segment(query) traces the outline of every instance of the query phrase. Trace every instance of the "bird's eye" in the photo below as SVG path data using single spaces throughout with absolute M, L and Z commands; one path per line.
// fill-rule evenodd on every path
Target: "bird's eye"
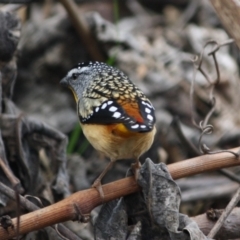
M 73 80 L 76 80 L 78 76 L 78 74 L 77 73 L 73 73 L 72 76 Z

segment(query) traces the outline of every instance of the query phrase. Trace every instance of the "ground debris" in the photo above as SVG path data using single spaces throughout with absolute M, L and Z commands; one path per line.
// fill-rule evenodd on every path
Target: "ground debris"
M 154 164 L 150 159 L 147 158 L 140 171 L 139 184 L 142 188 L 142 193 L 137 193 L 105 204 L 102 208 L 98 216 L 94 226 L 95 230 L 95 239 L 103 239 L 167 239 L 183 239 L 181 240 L 194 239 L 209 239 L 200 230 L 195 222 L 186 215 L 179 213 L 179 209 L 181 197 L 180 190 L 176 183 L 173 180 L 167 170 L 166 165 L 162 163 L 158 164 Z

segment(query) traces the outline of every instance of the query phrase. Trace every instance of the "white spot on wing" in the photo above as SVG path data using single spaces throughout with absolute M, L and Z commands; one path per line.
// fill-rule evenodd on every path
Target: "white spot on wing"
M 146 126 L 144 125 L 140 125 L 141 128 L 146 128 Z
M 107 107 L 107 103 L 104 103 L 101 107 L 101 109 L 105 109 Z
M 107 104 L 110 105 L 114 102 L 112 101 L 108 101 Z
M 152 112 L 151 111 L 149 108 L 145 108 L 145 112 L 148 113 Z
M 134 124 L 136 125 L 132 125 L 131 128 L 133 129 L 137 129 L 139 126 L 139 124 Z
M 148 103 L 145 104 L 150 108 L 152 108 L 152 106 Z
M 113 106 L 112 105 L 109 109 L 110 112 L 115 112 L 117 109 L 117 107 Z
M 154 107 L 149 103 L 144 101 L 143 102 L 142 100 L 142 104 L 145 105 L 151 109 Z
M 119 112 L 115 112 L 113 115 L 114 118 L 119 118 L 121 115 L 121 113 Z
M 99 111 L 99 107 L 96 107 L 95 112 L 98 112 Z
M 153 119 L 152 115 L 148 114 L 147 117 L 151 122 Z

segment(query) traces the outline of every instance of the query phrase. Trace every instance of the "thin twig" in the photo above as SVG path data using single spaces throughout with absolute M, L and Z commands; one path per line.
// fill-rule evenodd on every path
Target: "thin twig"
M 20 238 L 20 233 L 19 235 L 20 227 L 20 219 L 21 215 L 20 208 L 20 195 L 16 189 L 15 191 L 16 207 L 16 213 L 17 221 L 16 234 L 17 240 L 21 239 Z
M 70 239 L 62 235 L 58 229 L 58 225 L 60 224 L 56 224 L 54 227 L 55 230 L 60 237 L 65 240 L 73 240 L 71 239 Z
M 237 204 L 240 200 L 240 186 L 237 191 L 222 214 L 208 235 L 209 238 L 213 238 L 217 233 L 221 227 L 224 223 L 224 222 L 227 218 L 233 209 Z
M 191 120 L 193 125 L 197 128 L 198 128 L 198 125 L 196 121 L 195 120 L 195 113 L 194 100 L 194 96 L 195 82 L 197 71 L 197 69 L 195 64 L 198 60 L 198 56 L 195 56 L 195 57 L 192 61 L 194 65 L 193 73 L 193 77 L 191 82 L 190 91 L 190 98 L 191 114 Z
M 213 126 L 209 124 L 208 123 L 215 110 L 216 102 L 216 100 L 214 96 L 214 91 L 216 86 L 220 81 L 220 73 L 219 66 L 217 61 L 216 54 L 220 47 L 224 46 L 230 43 L 232 43 L 232 39 L 228 39 L 230 40 L 225 41 L 222 43 L 218 43 L 218 42 L 214 40 L 210 40 L 206 42 L 200 54 L 200 57 L 195 57 L 192 61 L 194 65 L 194 74 L 190 90 L 191 114 L 192 121 L 193 123 L 201 132 L 199 139 L 198 147 L 200 152 L 204 154 L 214 154 L 210 150 L 206 145 L 202 143 L 202 139 L 205 134 L 211 134 L 213 131 Z M 196 76 L 196 72 L 197 70 L 203 75 L 206 80 L 210 85 L 209 96 L 209 101 L 211 105 L 211 108 L 205 117 L 203 121 L 201 121 L 199 125 L 197 125 L 194 119 L 194 112 L 195 114 L 194 107 L 193 99 L 194 91 L 194 87 Z M 204 51 L 208 45 L 210 45 L 211 44 L 215 45 L 213 49 L 213 50 L 208 53 L 209 56 L 212 56 L 214 63 L 216 71 L 216 80 L 212 81 L 207 73 L 202 67 L 202 66 Z M 239 156 L 233 153 L 234 155 Z
M 177 32 L 178 31 L 182 30 L 193 16 L 194 16 L 200 5 L 200 2 L 197 0 L 193 0 L 189 2 L 186 8 L 184 9 L 177 22 L 174 26 L 174 30 L 175 28 Z
M 0 158 L 0 167 L 3 171 L 7 178 L 10 182 L 13 187 L 16 188 L 21 194 L 24 191 L 20 185 L 20 183 L 19 179 L 15 177 L 15 176 L 12 172 L 8 165 L 4 162 L 2 158 Z
M 176 133 L 180 140 L 182 145 L 184 145 L 185 150 L 191 155 L 188 156 L 199 156 L 200 154 L 198 150 L 195 146 L 185 135 L 182 130 L 179 118 L 178 117 L 174 117 L 173 121 L 172 121 L 171 125 Z
M 221 240 L 232 239 L 239 239 L 240 219 L 240 208 L 237 207 L 233 209 L 233 210 L 221 228 L 219 232 L 215 235 L 215 239 Z M 207 236 L 207 235 L 210 231 L 216 222 L 216 221 L 220 216 L 223 211 L 222 209 L 213 209 L 206 211 L 208 212 L 191 218 L 193 220 L 197 223 L 201 231 Z
M 219 173 L 225 176 L 231 180 L 236 182 L 240 183 L 240 177 L 239 177 L 235 174 L 229 170 L 225 169 L 222 169 L 218 170 Z
M 206 127 L 211 125 L 208 125 L 209 120 L 213 113 L 214 113 L 215 109 L 216 102 L 215 97 L 212 97 L 211 99 L 211 103 L 212 107 L 206 116 L 203 122 L 202 123 L 202 129 L 205 130 L 203 129 L 208 128 Z M 213 126 L 211 130 L 212 130 L 213 133 Z M 214 87 L 210 88 L 213 89 L 213 88 Z
M 13 12 L 18 10 L 23 7 L 26 7 L 26 4 L 6 4 L 0 8 L 1 11 L 8 12 Z
M 181 142 L 187 150 L 187 152 L 194 156 L 199 156 L 200 154 L 200 153 L 196 147 L 192 143 L 192 142 L 187 139 L 182 130 L 181 127 L 179 118 L 175 117 L 172 122 L 171 124 L 177 135 L 180 138 Z M 231 180 L 235 182 L 240 183 L 240 177 L 239 177 L 235 174 L 229 170 L 225 169 L 219 169 L 218 172 Z M 238 157 L 238 155 L 235 156 Z M 231 153 L 233 153 L 232 151 Z M 236 154 L 235 152 L 234 154 Z M 211 155 L 211 152 L 210 153 Z

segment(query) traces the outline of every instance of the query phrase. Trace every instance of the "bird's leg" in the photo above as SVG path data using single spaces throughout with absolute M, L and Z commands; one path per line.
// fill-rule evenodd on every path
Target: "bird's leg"
M 131 164 L 133 165 L 131 166 L 135 177 L 136 182 L 137 181 L 139 177 L 139 173 L 141 166 L 141 162 L 140 164 L 139 158 L 137 158 L 135 163 Z
M 97 188 L 96 189 L 99 193 L 102 200 L 104 203 L 104 193 L 102 187 L 101 181 L 102 179 L 108 171 L 112 166 L 114 162 L 112 161 L 109 162 L 109 163 L 102 172 L 99 176 L 94 182 L 92 186 L 93 188 Z

